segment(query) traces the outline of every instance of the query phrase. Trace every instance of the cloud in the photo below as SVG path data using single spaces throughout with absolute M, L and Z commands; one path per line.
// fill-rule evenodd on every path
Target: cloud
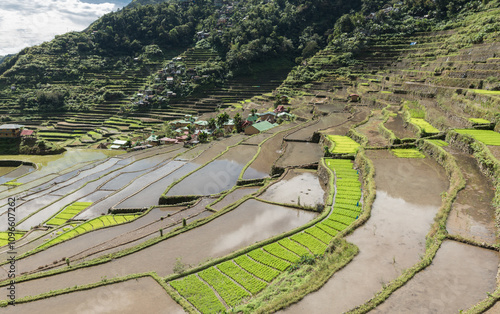
M 53 39 L 55 35 L 62 34 L 71 31 L 81 31 L 87 27 L 98 18 L 103 15 L 119 8 L 120 6 L 114 3 L 109 2 L 97 3 L 89 3 L 78 0 L 0 0 L 0 55 L 16 53 L 26 47 L 36 45 L 41 43 Z M 120 3 L 120 1 L 112 0 L 108 0 Z

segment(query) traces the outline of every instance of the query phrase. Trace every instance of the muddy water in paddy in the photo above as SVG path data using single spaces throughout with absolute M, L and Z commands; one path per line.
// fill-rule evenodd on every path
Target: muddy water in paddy
M 387 152 L 376 152 L 368 151 L 369 156 L 373 158 L 376 174 L 377 194 L 372 208 L 371 217 L 366 224 L 358 228 L 347 240 L 359 247 L 360 253 L 343 269 L 338 272 L 319 290 L 307 296 L 298 303 L 284 311 L 288 313 L 341 313 L 364 303 L 377 292 L 382 289 L 382 285 L 398 277 L 404 270 L 418 262 L 425 249 L 425 237 L 441 204 L 440 193 L 447 190 L 448 184 L 444 171 L 434 162 L 428 158 L 415 160 L 394 158 Z
M 335 135 L 346 135 L 349 130 L 351 126 L 364 120 L 365 120 L 369 113 L 368 107 L 357 107 L 358 112 L 355 113 L 350 120 L 345 120 L 338 124 L 334 125 L 330 125 L 325 127 L 321 129 L 322 133 L 326 134 Z
M 150 225 L 157 221 L 161 224 L 165 225 L 169 223 L 170 218 L 161 222 L 160 217 L 165 217 L 168 215 L 172 215 L 184 208 L 182 207 L 168 207 L 170 208 L 155 209 L 151 211 L 143 217 L 137 219 L 130 223 L 122 224 L 113 227 L 100 229 L 87 233 L 68 241 L 61 243 L 17 262 L 18 267 L 21 272 L 36 270 L 39 266 L 50 265 L 53 261 L 62 259 L 68 257 L 68 258 L 109 241 L 116 238 L 115 245 L 120 242 L 125 242 L 124 237 L 128 237 L 131 232 Z M 153 231 L 158 231 L 159 227 L 155 226 Z
M 293 204 L 297 205 L 300 200 L 300 205 L 313 206 L 324 203 L 324 198 L 325 192 L 321 183 L 315 171 L 301 170 L 295 170 L 293 171 L 289 171 L 283 179 L 269 187 L 264 193 L 259 196 L 259 198 L 266 200 L 284 204 Z
M 18 298 L 30 295 L 35 295 L 52 290 L 100 281 L 102 276 L 109 278 L 148 271 L 157 271 L 160 276 L 165 276 L 172 273 L 177 258 L 181 258 L 184 263 L 195 265 L 208 259 L 223 256 L 233 251 L 300 226 L 315 218 L 317 214 L 290 208 L 262 203 L 255 200 L 248 200 L 237 208 L 221 217 L 199 227 L 132 254 L 101 265 L 77 270 L 62 274 L 17 284 Z
M 404 127 L 404 122 L 401 114 L 398 113 L 397 116 L 393 117 L 389 117 L 388 121 L 384 124 L 385 126 L 395 134 L 395 136 L 401 139 L 406 138 L 415 138 L 416 134 L 408 128 Z
M 259 189 L 259 187 L 254 187 L 256 188 L 251 187 L 253 188 L 240 188 L 235 190 L 227 195 L 219 202 L 211 206 L 216 210 L 220 210 L 229 205 L 233 203 L 250 194 L 257 192 Z
M 447 223 L 447 229 L 450 234 L 458 234 L 464 237 L 470 238 L 479 242 L 486 242 L 493 245 L 496 243 L 495 212 L 492 202 L 494 195 L 494 187 L 490 179 L 481 173 L 476 161 L 473 157 L 448 146 L 444 148 L 455 157 L 458 166 L 462 172 L 466 181 L 466 187 L 459 192 L 456 199 L 453 204 Z
M 300 142 L 287 142 L 285 152 L 282 157 L 278 160 L 277 165 L 282 167 L 297 166 L 306 165 L 319 162 L 319 161 L 324 155 L 323 149 L 320 145 L 316 143 Z
M 3 313 L 45 313 L 49 314 L 54 313 L 134 313 L 163 313 L 178 314 L 185 313 L 182 307 L 174 301 L 158 283 L 153 279 L 149 277 L 145 277 L 137 279 L 133 279 L 120 283 L 95 288 L 88 290 L 75 292 L 28 303 L 19 304 L 5 308 Z
M 227 138 L 222 138 L 216 141 L 212 141 L 209 147 L 203 151 L 200 155 L 192 160 L 193 163 L 196 163 L 201 165 L 211 161 L 213 159 L 227 148 L 230 146 L 235 145 L 247 136 L 242 134 L 238 134 Z
M 0 184 L 2 184 L 11 180 L 13 180 L 19 177 L 29 173 L 36 170 L 35 169 L 34 167 L 29 165 L 22 165 L 14 168 L 10 167 L 0 167 Z
M 485 298 L 487 292 L 493 292 L 496 287 L 496 276 L 500 259 L 497 252 L 452 241 L 445 241 L 438 251 L 431 265 L 419 273 L 404 286 L 395 292 L 382 304 L 375 310 L 369 313 L 457 313 L 461 310 L 465 310 Z
M 256 159 L 252 162 L 250 166 L 254 171 L 245 171 L 242 179 L 254 179 L 268 177 L 271 171 L 272 166 L 277 159 L 278 159 L 282 152 L 283 137 L 285 136 L 285 133 L 277 134 L 277 135 L 262 144 L 260 152 Z
M 0 166 L 0 178 L 6 174 L 14 170 L 15 169 L 17 168 L 15 167 L 4 167 Z
M 234 186 L 243 168 L 249 160 L 251 160 L 258 150 L 256 146 L 240 145 L 229 149 L 230 150 L 204 167 L 185 178 L 170 189 L 167 195 L 204 195 L 217 194 L 223 191 L 228 190 Z

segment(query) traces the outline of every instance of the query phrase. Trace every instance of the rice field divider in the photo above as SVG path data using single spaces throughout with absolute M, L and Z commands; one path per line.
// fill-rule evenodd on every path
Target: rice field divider
M 427 236 L 427 243 L 424 255 L 416 264 L 409 268 L 405 269 L 399 277 L 386 284 L 384 288 L 378 292 L 370 300 L 356 308 L 356 311 L 365 313 L 370 311 L 383 302 L 395 291 L 404 285 L 418 273 L 431 264 L 436 254 L 442 243 L 446 239 L 447 229 L 439 226 L 445 226 L 454 200 L 460 190 L 464 188 L 466 183 L 462 173 L 459 168 L 453 156 L 442 148 L 427 141 L 423 140 L 417 140 L 419 148 L 434 158 L 445 169 L 450 182 L 449 188 L 443 199 L 442 204 Z M 496 289 L 495 293 L 499 293 L 500 289 Z
M 389 140 L 389 145 L 399 144 L 400 143 L 400 139 L 394 134 L 394 132 L 386 127 L 385 124 L 389 119 L 391 116 L 392 112 L 386 109 L 387 108 L 391 106 L 389 104 L 387 107 L 383 109 L 384 116 L 382 121 L 378 126 L 378 130 L 382 136 L 388 140 Z
M 279 134 L 293 130 L 302 126 L 306 124 L 308 121 L 302 123 L 287 129 L 277 132 L 272 135 L 268 137 L 258 144 L 258 148 L 256 153 L 250 161 L 245 165 L 241 171 L 239 176 L 238 181 L 243 180 L 243 176 L 245 172 L 255 160 L 256 160 L 260 153 L 262 148 L 262 145 L 266 142 L 272 138 L 273 138 Z M 252 135 L 252 137 L 260 134 L 261 133 L 256 133 L 258 134 Z M 288 134 L 287 135 L 294 133 L 292 132 Z

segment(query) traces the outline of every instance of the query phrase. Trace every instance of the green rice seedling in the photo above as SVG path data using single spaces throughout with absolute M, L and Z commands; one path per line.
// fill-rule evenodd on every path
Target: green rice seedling
M 355 212 L 361 212 L 362 208 L 359 204 L 359 206 L 354 205 L 350 205 L 346 204 L 336 203 L 334 206 L 334 211 L 339 209 L 343 209 Z
M 354 218 L 347 216 L 341 215 L 334 212 L 327 218 L 330 220 L 334 221 L 339 222 L 347 226 L 349 226 L 352 222 L 356 220 L 356 218 Z
M 489 124 L 492 123 L 488 120 L 480 118 L 469 118 L 468 120 L 474 124 Z
M 455 129 L 456 132 L 462 134 L 469 135 L 486 145 L 496 146 L 500 146 L 500 133 L 490 130 L 486 130 L 466 129 Z
M 331 241 L 333 237 L 328 233 L 324 232 L 323 230 L 316 226 L 313 226 L 303 231 L 313 236 L 321 241 L 326 244 L 327 244 Z
M 214 267 L 210 267 L 198 273 L 199 277 L 203 279 L 207 283 L 213 287 L 226 303 L 228 306 L 233 307 L 239 304 L 245 298 L 250 296 L 250 294 Z
M 500 95 L 500 91 L 485 90 L 475 89 L 472 91 L 478 94 L 493 95 Z
M 217 268 L 223 273 L 241 285 L 250 292 L 254 295 L 264 289 L 267 285 L 265 282 L 258 279 L 237 265 L 232 261 L 227 261 L 217 265 Z
M 301 232 L 296 234 L 289 238 L 303 245 L 309 249 L 313 254 L 322 254 L 325 252 L 327 245 L 319 240 L 308 234 L 304 232 Z
M 347 226 L 343 224 L 329 219 L 325 219 L 322 223 L 327 226 L 338 231 L 342 231 L 347 228 Z
M 391 151 L 396 157 L 401 158 L 426 158 L 424 157 L 426 156 L 416 149 L 392 149 Z
M 322 222 L 319 223 L 315 225 L 325 232 L 329 234 L 333 237 L 337 235 L 338 234 L 338 230 L 332 228 Z
M 331 153 L 336 154 L 355 154 L 357 151 L 360 145 L 349 137 L 345 136 L 331 135 L 327 135 L 327 139 L 331 141 L 334 145 L 333 150 L 332 148 Z
M 234 260 L 240 267 L 259 278 L 268 282 L 272 281 L 275 278 L 281 273 L 277 270 L 255 261 L 247 256 L 246 255 L 242 255 L 234 259 Z
M 442 140 L 427 140 L 430 142 L 440 147 L 448 146 L 449 144 L 446 142 Z
M 275 242 L 265 246 L 262 248 L 268 253 L 290 262 L 290 263 L 294 263 L 298 261 L 301 257 L 291 251 L 282 246 L 278 243 Z
M 226 308 L 219 300 L 213 291 L 195 275 L 190 275 L 170 282 L 170 284 L 179 294 L 185 298 L 202 313 L 218 313 L 225 312 Z
M 291 251 L 300 256 L 310 255 L 310 252 L 303 246 L 293 241 L 289 238 L 285 238 L 277 242 L 287 249 Z
M 283 271 L 287 269 L 291 264 L 288 262 L 268 253 L 260 249 L 255 249 L 248 253 L 247 255 L 253 259 L 263 264 L 278 270 Z
M 411 118 L 410 120 L 410 124 L 411 123 L 418 126 L 424 133 L 431 134 L 435 134 L 439 133 L 439 130 L 423 119 L 419 118 Z
M 9 232 L 0 232 L 0 247 L 7 245 L 9 242 Z M 14 237 L 14 241 L 16 241 L 22 237 L 25 233 L 23 232 L 15 232 L 13 233 Z
M 47 225 L 51 225 L 58 226 L 65 223 L 68 220 L 74 217 L 82 211 L 92 205 L 92 202 L 74 202 L 66 207 L 60 212 L 54 216 L 46 222 Z

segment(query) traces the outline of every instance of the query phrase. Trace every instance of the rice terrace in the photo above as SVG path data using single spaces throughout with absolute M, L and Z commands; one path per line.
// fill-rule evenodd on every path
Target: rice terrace
M 402 1 L 342 1 L 288 0 L 248 1 L 159 1 L 135 0 L 124 9 L 104 16 L 82 32 L 72 32 L 4 59 L 0 64 L 0 275 L 1 313 L 277 313 L 500 313 L 500 1 Z

